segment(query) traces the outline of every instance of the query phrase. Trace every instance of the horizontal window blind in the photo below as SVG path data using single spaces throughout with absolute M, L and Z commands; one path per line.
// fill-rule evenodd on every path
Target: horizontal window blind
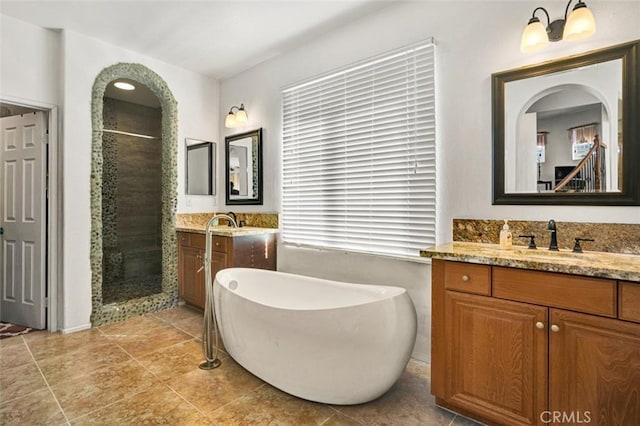
M 419 250 L 435 243 L 435 211 L 436 193 L 435 154 L 434 45 L 430 42 L 423 42 L 376 58 L 283 91 L 283 171 L 282 212 L 281 216 L 282 238 L 285 243 L 316 246 L 400 256 L 419 256 Z

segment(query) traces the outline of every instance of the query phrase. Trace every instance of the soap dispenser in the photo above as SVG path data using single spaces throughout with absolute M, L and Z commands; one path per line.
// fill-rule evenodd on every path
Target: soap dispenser
M 503 249 L 511 249 L 512 247 L 512 234 L 510 230 L 508 225 L 507 220 L 503 221 L 505 222 L 499 236 L 500 244 L 500 248 Z

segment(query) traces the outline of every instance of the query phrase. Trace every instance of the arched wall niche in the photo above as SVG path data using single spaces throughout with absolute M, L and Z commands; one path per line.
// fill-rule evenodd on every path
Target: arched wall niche
M 92 91 L 92 100 L 91 201 L 91 247 L 90 260 L 91 264 L 92 306 L 91 321 L 92 327 L 175 306 L 178 300 L 177 287 L 177 255 L 175 225 L 175 217 L 177 202 L 177 103 L 166 82 L 157 74 L 144 65 L 131 63 L 119 63 L 103 69 L 95 80 Z M 162 237 L 161 249 L 162 253 L 162 292 L 152 295 L 119 303 L 104 305 L 102 295 L 103 273 L 102 185 L 103 167 L 103 98 L 107 84 L 118 79 L 130 79 L 144 85 L 155 94 L 161 105 L 162 115 L 161 126 L 162 142 L 161 179 L 162 217 L 161 221 Z

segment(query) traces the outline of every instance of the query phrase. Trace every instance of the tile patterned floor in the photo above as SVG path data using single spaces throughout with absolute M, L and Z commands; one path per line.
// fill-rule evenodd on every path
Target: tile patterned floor
M 476 423 L 435 406 L 433 397 L 429 393 L 430 365 L 412 360 L 396 385 L 382 397 L 369 403 L 355 406 L 335 406 L 311 402 L 293 397 L 269 385 L 246 371 L 225 353 L 221 351 L 222 367 L 212 371 L 199 370 L 198 365 L 202 360 L 201 346 L 202 314 L 185 307 L 180 307 L 68 335 L 39 332 L 0 340 L 0 425 L 84 425 L 88 424 L 123 425 L 152 424 L 177 425 L 410 425 L 472 425 Z

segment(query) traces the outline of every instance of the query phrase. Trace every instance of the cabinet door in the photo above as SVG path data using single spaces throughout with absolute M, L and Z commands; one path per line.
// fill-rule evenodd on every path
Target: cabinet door
M 550 337 L 550 410 L 574 417 L 574 422 L 590 423 L 600 425 L 640 425 L 640 325 L 627 322 L 560 310 L 551 310 L 550 321 L 552 325 Z
M 547 331 L 547 308 L 523 303 L 506 301 L 489 297 L 446 291 L 445 298 L 446 366 L 446 401 L 465 411 L 476 413 L 488 421 L 501 424 L 518 425 L 541 424 L 540 415 L 547 407 L 548 342 Z
M 179 268 L 181 272 L 182 283 L 181 284 L 181 292 L 180 296 L 188 303 L 199 308 L 204 308 L 204 273 L 203 262 L 204 254 L 202 250 L 191 247 L 183 246 L 179 249 L 181 250 L 180 263 Z

